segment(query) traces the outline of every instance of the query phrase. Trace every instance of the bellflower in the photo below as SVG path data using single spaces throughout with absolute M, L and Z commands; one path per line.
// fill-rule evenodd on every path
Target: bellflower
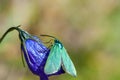
M 7 34 L 7 33 L 11 31 L 16 30 L 19 32 L 19 36 L 21 43 L 21 50 L 23 51 L 22 58 L 24 54 L 24 56 L 25 60 L 28 66 L 28 67 L 32 73 L 39 76 L 40 78 L 40 80 L 48 80 L 48 77 L 54 75 L 59 75 L 65 73 L 63 69 L 62 68 L 55 73 L 51 74 L 45 74 L 44 69 L 46 62 L 47 59 L 49 55 L 50 49 L 45 46 L 42 42 L 37 36 L 33 36 L 31 35 L 27 32 L 19 28 L 19 26 L 17 27 L 13 27 L 9 28 L 6 32 L 2 37 L 1 39 L 0 37 L 0 44 L 4 38 Z

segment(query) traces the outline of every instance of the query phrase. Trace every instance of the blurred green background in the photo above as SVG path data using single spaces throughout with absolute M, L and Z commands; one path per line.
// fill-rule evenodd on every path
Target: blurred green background
M 61 40 L 68 52 L 70 56 L 74 63 L 77 70 L 77 77 L 75 78 L 67 74 L 60 75 L 58 76 L 54 76 L 50 77 L 50 80 L 120 80 L 120 0 L 0 0 L 0 37 L 2 36 L 5 31 L 9 28 L 13 26 L 22 25 L 21 28 L 25 30 L 34 35 L 47 34 L 52 35 L 56 37 L 60 40 Z M 27 67 L 27 65 L 24 69 L 21 59 L 20 52 L 21 54 L 20 45 L 20 41 L 18 37 L 18 33 L 17 31 L 13 31 L 7 35 L 3 41 L 0 45 L 0 80 L 40 80 L 37 76 L 32 74 Z

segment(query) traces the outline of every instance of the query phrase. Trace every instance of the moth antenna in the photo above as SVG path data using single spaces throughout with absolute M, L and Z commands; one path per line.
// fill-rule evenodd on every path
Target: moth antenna
M 56 39 L 56 38 L 50 35 L 43 34 L 39 36 L 47 37 L 50 37 Z

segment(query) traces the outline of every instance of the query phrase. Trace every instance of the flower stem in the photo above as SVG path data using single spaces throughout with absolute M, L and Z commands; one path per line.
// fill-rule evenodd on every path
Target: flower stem
M 47 75 L 43 72 L 42 72 L 38 75 L 40 76 L 40 80 L 49 80 Z
M 14 30 L 18 30 L 18 26 L 19 27 L 21 26 L 19 25 L 16 27 L 12 27 L 7 30 L 0 39 L 0 43 L 1 43 L 5 36 L 10 32 Z

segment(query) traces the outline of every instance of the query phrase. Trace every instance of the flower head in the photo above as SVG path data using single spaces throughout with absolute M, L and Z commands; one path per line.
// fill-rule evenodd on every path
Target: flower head
M 48 77 L 52 75 L 58 75 L 64 73 L 64 70 L 62 68 L 57 72 L 53 74 L 47 75 L 46 73 L 45 75 L 44 68 L 44 67 L 46 63 L 46 61 L 49 55 L 50 49 L 45 46 L 42 42 L 37 36 L 33 36 L 28 33 L 25 31 L 19 28 L 19 27 L 20 26 L 16 27 L 9 28 L 3 36 L 4 37 L 0 38 L 0 43 L 1 43 L 3 39 L 6 35 L 7 33 L 13 30 L 17 30 L 19 32 L 19 36 L 21 43 L 21 49 L 23 52 L 25 60 L 28 66 L 32 73 L 38 75 L 40 78 L 40 80 L 48 80 Z

